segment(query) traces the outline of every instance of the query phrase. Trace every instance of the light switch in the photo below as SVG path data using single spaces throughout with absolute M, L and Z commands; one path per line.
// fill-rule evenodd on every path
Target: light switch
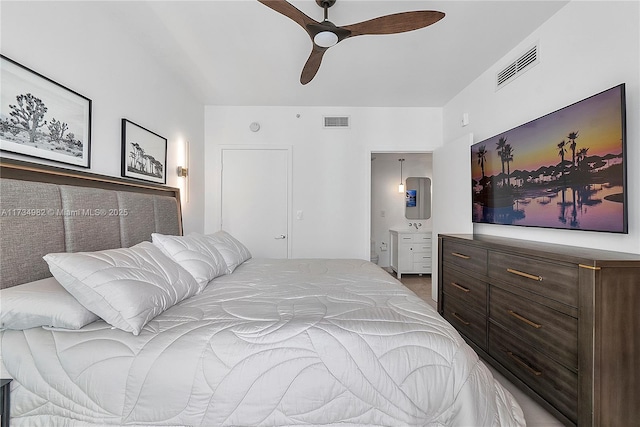
M 380 216 L 384 218 L 386 214 L 385 210 L 381 210 L 380 212 Z
M 302 210 L 298 210 L 296 213 L 296 219 L 298 220 L 302 220 L 303 218 L 303 212 Z
M 464 127 L 468 125 L 469 125 L 469 114 L 467 113 L 463 113 L 462 116 L 461 125 Z

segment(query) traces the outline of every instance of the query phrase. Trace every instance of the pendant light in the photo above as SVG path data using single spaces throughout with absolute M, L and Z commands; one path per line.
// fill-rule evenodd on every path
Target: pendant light
M 403 177 L 402 169 L 403 163 L 405 160 L 406 159 L 402 158 L 400 160 L 399 158 L 400 166 L 401 178 L 400 183 L 398 186 L 398 192 L 400 193 L 404 193 L 405 191 Z

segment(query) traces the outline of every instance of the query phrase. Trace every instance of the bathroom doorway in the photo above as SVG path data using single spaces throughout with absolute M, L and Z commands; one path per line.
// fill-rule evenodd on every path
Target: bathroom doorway
M 384 268 L 388 268 L 390 264 L 389 248 L 390 228 L 409 227 L 408 223 L 419 223 L 421 229 L 426 231 L 431 230 L 431 219 L 409 220 L 405 218 L 405 191 L 399 192 L 400 183 L 406 185 L 407 177 L 426 177 L 432 180 L 433 172 L 432 153 L 428 152 L 421 153 L 415 152 L 406 153 L 398 152 L 371 152 L 371 228 L 370 232 L 371 254 L 371 261 Z

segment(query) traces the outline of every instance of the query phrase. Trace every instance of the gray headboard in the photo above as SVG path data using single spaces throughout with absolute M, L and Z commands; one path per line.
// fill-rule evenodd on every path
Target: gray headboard
M 152 232 L 176 235 L 182 234 L 182 226 L 179 189 L 39 165 L 8 159 L 0 159 L 0 288 L 5 288 L 51 276 L 47 264 L 41 257 L 52 252 L 69 252 L 92 251 L 132 246 L 145 240 L 150 241 Z

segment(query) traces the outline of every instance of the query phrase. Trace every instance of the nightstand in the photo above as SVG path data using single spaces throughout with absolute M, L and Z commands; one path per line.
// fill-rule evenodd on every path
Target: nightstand
M 9 427 L 10 411 L 10 387 L 11 379 L 0 379 L 0 427 Z

